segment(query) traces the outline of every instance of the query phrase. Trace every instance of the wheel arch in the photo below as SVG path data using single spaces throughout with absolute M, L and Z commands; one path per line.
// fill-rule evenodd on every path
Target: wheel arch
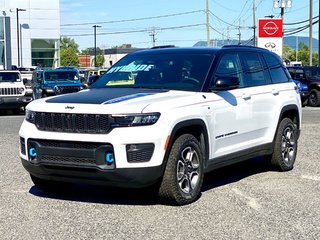
M 309 87 L 308 85 L 309 91 L 310 91 L 314 89 L 320 91 L 320 83 L 316 82 L 310 82 Z
M 176 124 L 171 132 L 170 138 L 166 151 L 164 158 L 165 163 L 166 165 L 167 161 L 170 151 L 176 139 L 180 136 L 187 133 L 192 134 L 199 141 L 203 155 L 203 160 L 205 164 L 204 167 L 206 167 L 208 158 L 209 158 L 209 139 L 208 134 L 207 127 L 205 123 L 202 119 L 192 119 L 184 121 L 183 121 Z
M 298 137 L 299 139 L 301 124 L 300 119 L 300 113 L 298 108 L 299 107 L 293 104 L 292 105 L 288 105 L 283 107 L 280 114 L 277 125 L 277 129 L 282 119 L 287 118 L 291 119 L 296 126 L 297 126 L 297 131 Z

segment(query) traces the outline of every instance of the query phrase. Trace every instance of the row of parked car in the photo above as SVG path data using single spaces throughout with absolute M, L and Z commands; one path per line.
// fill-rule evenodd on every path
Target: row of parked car
M 32 100 L 55 95 L 76 92 L 86 88 L 90 85 L 107 70 L 105 69 L 78 69 L 74 67 L 61 67 L 56 69 L 25 68 L 19 68 L 15 70 L 4 70 L 0 71 L 0 109 L 10 109 L 17 113 Z
M 316 107 L 320 106 L 320 67 L 316 66 L 288 66 L 287 68 L 293 80 L 297 85 L 299 88 L 301 97 L 302 105 L 303 106 L 310 105 L 308 106 Z

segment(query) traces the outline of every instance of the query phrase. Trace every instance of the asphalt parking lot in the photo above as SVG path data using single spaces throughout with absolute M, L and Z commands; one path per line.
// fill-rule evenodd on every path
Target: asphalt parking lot
M 303 111 L 303 122 L 295 167 L 292 171 L 283 173 L 271 171 L 264 162 L 262 158 L 250 160 L 246 162 L 214 171 L 206 175 L 202 191 L 201 198 L 194 203 L 186 206 L 178 207 L 163 205 L 153 195 L 146 191 L 116 189 L 78 185 L 70 192 L 57 194 L 47 194 L 34 187 L 27 172 L 23 169 L 19 157 L 19 142 L 18 131 L 24 115 L 13 115 L 9 113 L 0 113 L 0 130 L 1 134 L 0 143 L 0 229 L 1 239 L 159 239 L 320 239 L 320 164 L 319 160 L 320 138 L 320 108 L 313 108 L 305 107 Z

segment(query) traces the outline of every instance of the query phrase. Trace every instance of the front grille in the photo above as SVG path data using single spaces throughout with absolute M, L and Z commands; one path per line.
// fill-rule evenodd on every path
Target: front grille
M 49 140 L 35 139 L 28 139 L 28 153 L 32 151 L 36 154 L 32 156 L 33 155 L 29 154 L 29 160 L 33 163 L 42 164 L 48 166 L 65 167 L 82 168 L 92 168 L 113 169 L 115 166 L 114 162 L 110 164 L 106 162 L 106 154 L 111 153 L 113 154 L 113 148 L 111 144 L 105 143 L 95 143 L 87 142 L 67 141 Z
M 35 124 L 38 129 L 44 131 L 66 132 L 85 133 L 95 133 L 99 134 L 108 133 L 110 130 L 110 126 L 109 115 L 91 114 L 80 114 L 58 113 L 53 113 L 35 112 Z
M 59 90 L 61 94 L 71 93 L 80 91 L 80 87 L 76 86 L 57 86 L 57 87 Z
M 101 143 L 83 142 L 75 142 L 63 141 L 45 140 L 40 139 L 36 142 L 40 145 L 46 147 L 64 148 L 81 149 L 87 149 L 92 150 L 96 149 L 101 146 Z
M 41 162 L 43 163 L 62 164 L 67 164 L 86 165 L 93 166 L 96 164 L 95 159 L 89 158 L 70 157 L 62 156 L 53 156 L 43 155 L 41 158 Z
M 0 95 L 24 95 L 22 94 L 23 90 L 21 93 L 21 88 L 16 88 L 16 87 L 14 88 L 0 88 Z

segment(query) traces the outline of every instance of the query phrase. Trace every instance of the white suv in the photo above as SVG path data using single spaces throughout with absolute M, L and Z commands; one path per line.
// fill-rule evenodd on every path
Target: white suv
M 139 51 L 127 55 L 113 66 L 95 83 L 88 89 L 75 93 L 36 100 L 28 105 L 25 119 L 20 130 L 20 156 L 24 167 L 30 174 L 35 185 L 44 190 L 52 190 L 65 187 L 67 183 L 83 182 L 130 187 L 158 186 L 159 197 L 173 204 L 183 205 L 195 201 L 200 194 L 204 173 L 217 168 L 261 155 L 267 156 L 272 165 L 283 171 L 292 170 L 295 161 L 301 121 L 301 103 L 299 93 L 282 63 L 281 59 L 269 51 L 257 48 L 229 46 L 220 49 L 208 48 L 162 48 Z
M 32 101 L 32 97 L 30 93 L 27 91 L 25 86 L 26 80 L 21 80 L 21 75 L 19 71 L 7 70 L 1 70 L 0 73 L 0 109 L 12 109 L 15 113 L 19 113 L 20 112 L 20 108 L 25 106 L 30 102 Z

